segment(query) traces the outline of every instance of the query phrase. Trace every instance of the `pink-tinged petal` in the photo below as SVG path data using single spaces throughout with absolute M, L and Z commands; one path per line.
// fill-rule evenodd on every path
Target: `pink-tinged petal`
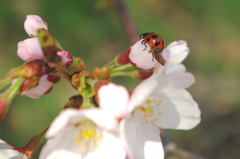
M 63 63 L 62 61 L 62 66 L 66 68 L 66 67 L 70 67 L 73 63 L 73 57 L 71 53 L 66 51 L 61 51 L 56 53 L 58 54 L 58 55 L 62 57 Z
M 179 41 L 175 41 L 168 45 L 166 49 L 165 48 L 162 54 L 163 58 L 166 59 L 167 62 L 174 64 L 178 64 L 182 62 L 187 56 L 189 53 L 189 48 L 187 47 L 187 43 L 185 41 L 181 40 Z
M 44 94 L 52 87 L 53 83 L 48 81 L 48 79 L 47 81 L 48 75 L 43 75 L 39 80 L 39 81 L 37 86 L 26 93 L 23 95 L 25 95 L 31 98 L 35 99 L 39 98 Z
M 154 67 L 158 62 L 155 59 L 154 60 L 152 55 L 150 46 L 147 44 L 146 43 L 147 48 L 145 50 L 145 45 L 140 42 L 142 41 L 137 41 L 131 48 L 131 50 L 129 54 L 129 58 L 131 62 L 135 64 L 137 68 L 138 67 L 144 69 L 150 69 Z
M 59 131 L 57 135 L 53 138 L 47 141 L 47 142 L 41 150 L 39 158 L 42 159 L 64 159 L 68 158 L 75 159 L 79 159 L 83 158 L 82 153 L 81 155 L 81 150 L 75 142 L 74 144 L 75 139 L 78 134 L 77 128 L 73 126 L 69 126 L 61 131 Z
M 148 124 L 144 123 L 143 120 L 139 119 L 138 115 L 133 114 L 133 117 L 126 120 L 121 123 L 120 128 L 122 136 L 123 134 L 124 145 L 128 153 L 129 154 L 127 154 L 130 159 L 136 159 L 134 158 L 141 159 L 150 159 L 154 158 L 163 159 L 164 157 L 164 153 L 161 140 L 160 137 L 160 130 L 157 126 L 152 123 L 148 123 Z
M 40 17 L 36 15 L 28 15 L 27 14 L 26 19 L 24 23 L 24 26 L 25 30 L 29 36 L 34 37 L 32 36 L 37 36 L 37 30 L 43 28 L 47 30 L 47 28 L 46 21 Z
M 98 91 L 99 101 L 99 105 L 101 109 L 107 112 L 112 115 L 114 116 L 112 117 L 119 118 L 123 117 L 128 113 L 127 110 L 127 103 L 129 99 L 129 93 L 127 89 L 125 87 L 111 83 L 109 83 L 106 85 L 101 86 L 99 90 Z
M 44 58 L 44 55 L 41 47 L 37 37 L 33 38 L 25 39 L 24 41 L 20 41 L 18 44 L 18 47 L 17 54 L 22 60 L 27 61 L 34 59 L 40 59 Z
M 149 104 L 145 104 L 145 106 L 151 106 L 151 107 L 153 111 L 152 118 L 157 119 L 154 122 L 156 125 L 162 128 L 179 129 L 188 130 L 193 128 L 197 125 L 198 125 L 201 120 L 201 112 L 198 106 L 198 105 L 193 99 L 189 92 L 188 92 L 184 89 L 177 89 L 165 88 L 167 89 L 160 90 L 151 95 L 150 99 L 154 100 L 154 99 L 159 102 L 153 102 Z

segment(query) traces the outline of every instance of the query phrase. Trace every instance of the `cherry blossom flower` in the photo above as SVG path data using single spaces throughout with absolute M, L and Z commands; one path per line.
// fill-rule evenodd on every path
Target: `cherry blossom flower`
M 27 159 L 27 157 L 21 153 L 15 150 L 13 150 L 14 147 L 8 144 L 2 140 L 0 138 L 0 158 L 3 159 L 17 158 L 18 159 Z
M 32 37 L 37 36 L 37 30 L 43 28 L 47 30 L 47 25 L 46 21 L 42 18 L 36 15 L 27 15 L 24 24 L 25 31 L 26 31 L 28 35 Z
M 119 159 L 125 159 L 125 152 L 122 147 L 118 138 L 118 125 L 116 120 L 110 116 L 105 112 L 95 108 L 89 109 L 84 109 L 78 110 L 69 108 L 62 111 L 58 117 L 54 120 L 46 134 L 47 142 L 43 148 L 40 154 L 40 159 L 56 159 L 54 158 L 63 159 L 69 158 L 74 159 L 92 159 L 99 158 L 110 159 L 114 158 Z
M 134 90 L 131 96 L 129 98 L 128 91 L 122 86 L 118 86 L 114 84 L 110 83 L 101 87 L 98 92 L 100 108 L 112 114 L 117 118 L 122 118 L 120 124 L 121 137 L 128 156 L 132 159 L 147 159 L 156 158 L 163 159 L 164 155 L 161 140 L 159 136 L 160 132 L 160 128 L 166 128 L 188 130 L 196 126 L 200 121 L 200 111 L 197 104 L 189 93 L 185 89 L 194 83 L 195 80 L 192 74 L 186 72 L 186 68 L 182 64 L 176 65 L 166 64 L 164 68 L 157 74 L 153 75 L 139 84 Z
M 157 62 L 157 60 L 153 58 L 150 45 L 147 42 L 145 45 L 140 42 L 143 40 L 139 40 L 132 46 L 130 52 L 129 51 L 129 56 L 130 62 L 135 66 L 144 69 L 150 69 L 156 67 L 162 66 L 161 64 Z M 171 43 L 163 50 L 162 55 L 163 57 L 168 63 L 177 64 L 181 63 L 186 57 L 189 53 L 189 49 L 186 42 L 182 40 L 178 41 L 175 41 Z M 145 46 L 146 44 L 147 48 L 145 50 Z

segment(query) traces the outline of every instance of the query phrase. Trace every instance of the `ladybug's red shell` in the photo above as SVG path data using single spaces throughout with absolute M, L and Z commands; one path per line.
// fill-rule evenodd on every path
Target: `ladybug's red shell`
M 144 39 L 148 44 L 154 48 L 158 49 L 162 49 L 160 50 L 164 49 L 165 45 L 163 40 L 162 37 L 155 33 L 151 33 L 147 34 L 144 38 Z
M 145 50 L 147 48 L 146 43 L 148 43 L 150 45 L 151 49 L 151 51 L 154 59 L 155 58 L 160 64 L 164 65 L 166 61 L 162 56 L 161 54 L 165 46 L 164 42 L 161 36 L 155 33 L 144 33 L 140 35 L 140 39 L 144 39 L 141 42 L 145 47 L 146 48 L 142 50 Z

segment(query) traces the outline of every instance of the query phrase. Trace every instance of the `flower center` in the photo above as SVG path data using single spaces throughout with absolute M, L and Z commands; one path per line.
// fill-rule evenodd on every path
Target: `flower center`
M 154 107 L 158 108 L 162 102 L 161 100 L 151 99 L 147 99 L 143 105 L 141 106 L 139 110 L 142 117 L 144 117 L 145 123 L 146 124 L 148 124 L 150 122 L 157 122 L 158 120 L 157 118 L 159 117 L 156 117 L 162 114 L 159 110 L 159 112 L 154 111 L 154 110 L 158 110 L 156 109 L 153 110 L 153 107 Z
M 101 129 L 94 124 L 91 120 L 86 119 L 82 121 L 78 124 L 78 134 L 76 138 L 74 139 L 74 143 L 76 143 L 81 149 L 82 153 L 84 153 L 90 151 L 92 152 L 93 151 L 99 147 L 99 144 L 103 143 L 103 138 Z

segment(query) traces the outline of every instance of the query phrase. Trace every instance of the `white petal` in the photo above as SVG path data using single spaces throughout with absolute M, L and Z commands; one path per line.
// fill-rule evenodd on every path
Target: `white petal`
M 151 77 L 143 81 L 138 85 L 135 88 L 133 92 L 129 101 L 129 105 L 128 106 L 129 112 L 133 110 L 136 107 L 141 105 L 149 96 L 151 94 L 155 91 L 158 87 L 166 85 L 166 83 L 167 81 L 162 80 L 160 84 L 158 77 L 157 79 L 156 76 L 157 75 L 152 75 Z
M 4 141 L 0 139 L 0 149 L 10 149 L 14 148 L 14 147 L 8 144 Z
M 123 142 L 123 145 L 126 151 L 129 158 L 133 158 L 134 154 L 133 150 L 136 142 L 137 139 L 138 141 L 137 130 L 137 126 L 135 122 L 136 122 L 134 118 L 132 117 L 129 117 L 122 119 L 120 123 L 120 135 Z
M 186 57 L 189 53 L 189 48 L 187 47 L 187 43 L 185 41 L 181 40 L 179 41 L 175 41 L 168 45 L 166 49 L 165 48 L 162 54 L 163 57 L 165 58 L 167 62 L 174 64 L 178 64 L 182 62 Z
M 166 76 L 168 83 L 168 87 L 175 88 L 187 88 L 192 85 L 195 81 L 195 79 L 193 75 L 191 73 L 187 72 L 186 73 L 186 68 L 185 66 L 181 64 L 175 65 L 168 63 L 167 63 L 163 69 L 161 73 Z M 159 81 L 161 81 L 163 77 L 159 75 Z
M 130 119 L 130 118 L 122 123 L 121 127 L 121 131 L 124 136 L 126 144 L 125 145 L 126 150 L 127 148 L 128 155 L 130 159 L 153 159 L 151 158 L 163 159 L 164 157 L 164 153 L 161 140 L 160 137 L 160 129 L 152 123 L 145 124 L 142 120 L 136 119 L 139 117 L 132 117 L 132 119 Z
M 59 132 L 57 136 L 48 141 L 47 142 L 41 150 L 39 158 L 42 159 L 64 159 L 68 158 L 75 159 L 80 159 L 83 157 L 81 153 L 81 148 L 76 145 L 78 144 L 74 143 L 74 142 L 78 132 L 76 127 L 72 126 L 70 126 Z
M 77 124 L 82 121 L 82 120 L 87 118 L 88 119 L 92 120 L 96 125 L 109 131 L 117 133 L 118 132 L 117 121 L 113 119 L 111 115 L 101 110 L 96 108 L 88 109 L 79 109 L 81 110 L 71 109 L 70 108 L 62 111 L 59 116 L 57 116 L 50 126 L 50 127 L 47 133 L 46 132 L 46 137 L 49 138 L 53 137 L 53 136 L 57 135 L 57 133 L 63 129 L 68 125 L 73 125 Z
M 111 83 L 107 84 L 109 85 L 102 85 L 98 91 L 99 100 L 99 105 L 101 109 L 113 115 L 113 117 L 120 118 L 126 115 L 127 113 L 127 103 L 129 99 L 129 93 L 127 89 L 125 87 Z
M 154 67 L 156 65 L 157 61 L 154 59 L 153 58 L 151 51 L 150 45 L 146 44 L 147 48 L 145 50 L 145 46 L 140 42 L 142 41 L 137 41 L 131 48 L 131 50 L 129 54 L 129 59 L 130 59 L 132 63 L 136 64 L 137 67 L 144 69 L 150 69 Z
M 201 120 L 200 115 L 201 113 L 199 109 L 198 104 L 194 101 L 192 97 L 186 90 L 182 89 L 176 89 L 166 88 L 168 89 L 160 90 L 151 95 L 151 99 L 161 100 L 161 103 L 158 107 L 156 104 L 152 103 L 151 104 L 155 115 L 152 117 L 157 118 L 156 126 L 157 125 L 163 128 L 179 129 L 188 130 L 193 128 L 197 125 L 198 125 Z
M 104 142 L 98 147 L 100 148 L 95 149 L 93 152 L 89 153 L 86 157 L 86 159 L 98 159 L 96 158 L 102 159 L 100 158 L 109 159 L 125 159 L 126 155 L 126 154 L 121 144 L 119 139 L 115 136 L 112 134 L 105 131 L 104 133 L 103 131 Z
M 13 147 L 14 149 L 14 147 L 8 144 L 2 140 L 0 140 L 0 159 L 11 159 L 9 158 L 14 159 L 27 159 L 27 157 L 21 153 L 15 150 L 12 150 Z

